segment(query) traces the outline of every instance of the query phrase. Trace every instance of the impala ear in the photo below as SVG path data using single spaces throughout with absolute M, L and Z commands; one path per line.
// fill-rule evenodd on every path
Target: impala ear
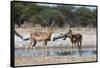
M 69 32 L 71 32 L 72 31 L 69 25 Z
M 71 30 L 71 28 L 72 27 L 68 26 L 68 29 Z
M 72 33 L 72 30 L 70 28 L 69 33 Z

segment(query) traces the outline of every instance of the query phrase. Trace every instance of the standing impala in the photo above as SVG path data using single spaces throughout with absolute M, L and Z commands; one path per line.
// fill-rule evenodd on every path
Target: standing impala
M 49 41 L 52 33 L 46 32 L 33 32 L 31 33 L 30 34 L 30 41 L 29 48 L 31 48 L 35 46 L 38 40 L 39 41 L 44 41 L 44 45 L 46 46 L 48 41 Z M 32 44 L 34 40 L 34 44 L 32 46 Z
M 77 44 L 80 53 L 82 51 L 82 35 L 80 33 L 73 33 L 71 29 L 69 29 L 68 33 L 67 33 L 64 35 L 65 36 L 63 40 L 65 40 L 67 37 L 69 37 L 71 41 L 72 44 L 72 49 L 73 47 L 76 47 Z M 74 46 L 75 45 L 75 46 Z
M 43 44 L 44 48 L 44 56 L 46 54 L 46 50 L 47 42 L 49 41 L 52 34 L 52 32 L 32 32 L 29 34 L 29 38 L 23 40 L 26 41 L 24 40 L 29 40 L 29 44 L 30 45 L 26 46 L 26 52 L 28 52 L 28 49 L 33 49 L 33 47 L 35 52 L 36 43 L 39 41 L 44 41 L 44 46 Z M 34 43 L 33 44 L 33 42 L 34 42 Z

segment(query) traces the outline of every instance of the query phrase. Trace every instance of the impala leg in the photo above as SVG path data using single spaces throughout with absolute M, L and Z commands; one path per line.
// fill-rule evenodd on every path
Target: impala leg
M 77 43 L 75 43 L 75 49 L 77 47 Z
M 78 51 L 81 57 L 82 54 L 81 49 L 79 42 L 77 43 L 78 47 Z
M 80 47 L 82 51 L 82 39 L 80 42 Z
M 46 46 L 44 46 L 44 56 L 47 54 L 45 53 L 46 51 Z
M 80 54 L 80 47 L 78 42 L 77 41 L 78 51 Z
M 44 44 L 45 44 L 44 49 L 44 56 L 48 55 L 47 54 L 46 52 L 47 46 L 47 42 L 49 41 L 45 41 Z
M 30 43 L 28 48 L 32 48 L 32 39 L 30 39 Z
M 32 47 L 36 47 L 35 46 L 37 42 L 38 41 L 34 40 L 34 45 L 33 43 Z
M 81 46 L 82 41 L 80 41 L 80 52 L 81 52 L 80 56 L 82 56 L 82 44 Z
M 26 53 L 28 53 L 28 47 L 27 46 L 25 47 Z
M 33 47 L 33 51 L 35 54 L 36 56 L 35 46 L 37 42 L 38 41 L 34 40 L 34 44 L 31 46 Z
M 73 43 L 75 44 L 73 47 L 73 54 L 75 55 L 76 48 L 77 42 Z
M 26 47 L 26 52 L 28 52 L 28 50 L 32 48 L 32 39 L 30 38 L 29 46 Z
M 33 54 L 32 55 L 38 56 L 36 54 L 35 45 L 32 50 Z
M 73 44 L 72 42 L 72 50 L 73 48 L 74 42 Z
M 44 46 L 44 56 L 46 56 L 46 47 L 48 46 Z
M 59 50 L 62 51 L 62 48 L 60 43 L 59 46 Z
M 30 33 L 30 41 L 29 48 L 32 48 L 32 44 L 33 38 L 32 37 L 32 33 Z
M 73 47 L 74 43 L 72 41 L 71 53 L 73 56 Z

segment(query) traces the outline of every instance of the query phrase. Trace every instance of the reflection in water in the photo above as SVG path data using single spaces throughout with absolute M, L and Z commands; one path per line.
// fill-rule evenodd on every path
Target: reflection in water
M 77 50 L 73 51 L 63 50 L 65 49 L 60 49 L 48 48 L 50 49 L 46 49 L 46 56 L 79 56 L 79 52 Z M 17 57 L 20 56 L 18 57 L 22 56 L 20 57 L 24 56 L 23 57 L 27 56 L 27 57 L 31 56 L 35 57 L 36 56 L 44 56 L 44 49 L 40 49 L 38 48 L 34 50 L 34 49 L 27 50 L 29 51 L 27 53 L 25 49 L 15 49 L 15 56 Z M 86 49 L 88 50 L 82 50 L 82 56 L 89 56 L 96 55 L 96 51 L 91 49 Z

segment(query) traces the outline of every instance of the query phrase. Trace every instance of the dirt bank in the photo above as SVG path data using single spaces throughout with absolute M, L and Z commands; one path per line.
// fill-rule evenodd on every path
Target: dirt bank
M 87 56 L 89 57 L 85 56 L 87 57 L 83 56 L 82 57 L 68 56 L 55 56 L 49 57 L 51 56 L 43 57 L 16 57 L 15 60 L 15 65 L 18 66 L 31 65 L 35 65 L 48 64 L 52 64 L 65 63 L 69 63 L 82 62 L 89 62 L 96 61 L 96 55 L 92 56 Z

